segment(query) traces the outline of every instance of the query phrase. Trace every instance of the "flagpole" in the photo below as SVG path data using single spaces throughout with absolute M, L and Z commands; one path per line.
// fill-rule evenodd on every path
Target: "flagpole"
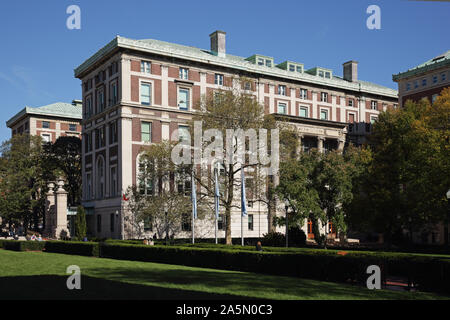
M 191 178 L 191 187 L 192 211 L 192 244 L 195 244 L 195 225 L 196 205 L 196 190 L 194 176 L 194 169 L 192 169 Z

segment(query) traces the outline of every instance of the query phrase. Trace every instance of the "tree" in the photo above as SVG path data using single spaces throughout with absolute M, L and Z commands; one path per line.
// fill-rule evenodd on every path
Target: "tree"
M 66 136 L 62 136 L 57 139 L 54 144 L 48 143 L 44 145 L 44 161 L 46 169 L 49 173 L 52 173 L 52 181 L 59 177 L 57 175 L 61 174 L 65 177 L 66 181 L 65 189 L 68 191 L 68 199 L 69 205 L 75 205 L 80 203 L 81 197 L 81 187 L 82 183 L 81 170 L 81 141 L 78 137 Z
M 241 168 L 245 169 L 259 175 L 262 171 L 257 169 L 263 166 L 258 160 L 252 161 L 249 152 L 242 161 L 236 158 L 229 159 L 225 157 L 221 160 L 218 154 L 227 155 L 227 146 L 232 145 L 232 150 L 235 154 L 239 147 L 243 145 L 248 149 L 250 142 L 234 140 L 230 143 L 220 143 L 226 135 L 227 129 L 243 133 L 253 130 L 257 133 L 261 129 L 271 129 L 276 126 L 272 116 L 264 114 L 264 107 L 260 105 L 253 95 L 248 95 L 242 90 L 243 84 L 250 80 L 243 79 L 232 79 L 227 83 L 228 87 L 224 89 L 203 97 L 196 106 L 197 111 L 193 118 L 193 122 L 200 121 L 205 132 L 213 129 L 217 134 L 208 141 L 203 141 L 202 150 L 211 144 L 214 150 L 211 154 L 220 162 L 220 179 L 222 195 L 220 199 L 220 206 L 225 210 L 225 241 L 230 246 L 232 242 L 231 233 L 231 210 L 240 208 L 236 200 L 237 191 L 240 186 Z M 209 162 L 203 165 L 201 170 L 197 170 L 195 178 L 201 186 L 199 190 L 202 198 L 214 199 L 214 176 L 212 172 L 212 167 L 217 164 Z M 273 200 L 270 185 L 268 194 L 265 188 L 254 188 L 254 191 L 258 190 L 260 194 L 255 196 L 255 200 L 265 201 L 270 204 Z M 272 220 L 274 206 L 269 204 L 269 221 Z M 196 127 L 192 123 L 192 128 Z
M 139 238 L 143 236 L 146 226 L 151 225 L 156 232 L 158 238 L 170 237 L 180 231 L 184 222 L 190 225 L 190 219 L 192 210 L 192 206 L 190 198 L 191 194 L 191 174 L 192 166 L 188 165 L 178 165 L 171 161 L 171 154 L 174 144 L 166 141 L 152 145 L 142 150 L 140 157 L 139 170 L 139 185 L 134 185 L 129 187 L 126 193 L 128 198 L 128 208 L 132 214 L 130 223 L 132 228 L 129 232 L 134 236 Z M 198 208 L 199 218 L 203 213 L 201 204 Z
M 77 213 L 75 221 L 75 236 L 80 240 L 81 240 L 85 237 L 86 237 L 87 228 L 86 223 L 86 215 L 84 207 L 80 205 L 80 206 L 77 207 Z
M 421 231 L 434 224 L 445 220 L 447 207 L 445 194 L 450 184 L 449 145 L 448 140 L 449 134 L 450 90 L 446 89 L 432 106 L 426 98 L 418 102 L 407 101 L 403 109 L 389 110 L 381 114 L 375 124 L 369 140 L 373 150 L 373 159 L 369 167 L 363 194 L 366 196 L 367 205 L 372 211 L 370 218 L 372 227 L 377 231 L 385 234 L 385 240 L 390 244 L 395 234 L 401 235 L 404 230 L 409 230 L 410 238 L 415 231 Z
M 39 222 L 43 215 L 44 201 L 41 195 L 46 191 L 45 172 L 43 169 L 42 144 L 42 139 L 39 137 L 22 134 L 20 135 L 15 135 L 9 140 L 3 143 L 1 147 L 1 152 L 2 156 L 1 167 L 0 198 L 0 216 L 10 224 L 23 225 L 25 232 L 31 227 L 37 230 Z

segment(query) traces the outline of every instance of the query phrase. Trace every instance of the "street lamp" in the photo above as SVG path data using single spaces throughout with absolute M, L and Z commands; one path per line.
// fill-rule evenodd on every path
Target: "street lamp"
M 448 225 L 449 227 L 449 223 L 450 217 L 449 219 L 450 213 L 450 189 L 449 189 L 446 194 L 447 200 L 447 213 L 444 228 L 445 235 L 444 233 L 445 242 L 446 246 L 449 246 L 449 230 Z
M 285 233 L 286 243 L 286 249 L 288 246 L 288 232 L 289 228 L 288 223 L 288 213 L 289 203 L 287 199 L 285 199 L 285 204 L 286 220 L 286 229 Z

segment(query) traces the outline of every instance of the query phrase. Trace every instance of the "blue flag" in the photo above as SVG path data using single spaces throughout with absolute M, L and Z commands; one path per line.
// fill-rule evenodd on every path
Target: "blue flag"
M 218 175 L 218 171 L 217 167 L 214 171 L 215 177 L 215 212 L 217 220 L 219 216 L 219 200 L 220 194 L 219 190 Z
M 191 194 L 192 206 L 192 212 L 194 219 L 197 219 L 197 202 L 196 187 L 196 183 L 194 177 L 194 170 L 192 170 L 191 180 L 192 190 Z
M 245 179 L 244 169 L 242 166 L 241 171 L 241 209 L 242 215 L 243 217 L 247 216 L 246 200 L 246 196 Z

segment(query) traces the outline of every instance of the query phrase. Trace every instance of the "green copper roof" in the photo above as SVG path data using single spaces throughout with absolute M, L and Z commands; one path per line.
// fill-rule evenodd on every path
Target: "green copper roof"
M 396 81 L 406 78 L 429 71 L 435 70 L 440 68 L 444 66 L 450 66 L 450 49 L 448 51 L 419 65 L 405 72 L 400 73 L 393 76 L 393 80 Z
M 82 107 L 80 103 L 76 105 L 62 102 L 59 102 L 39 107 L 28 107 L 28 106 L 23 109 L 9 120 L 7 122 L 7 126 L 9 127 L 26 115 L 37 115 L 59 117 L 80 120 L 82 119 Z
M 397 90 L 389 88 L 363 81 L 350 82 L 333 75 L 331 79 L 328 79 L 306 73 L 295 73 L 272 66 L 273 67 L 260 66 L 249 61 L 246 58 L 232 55 L 227 53 L 225 57 L 221 57 L 213 54 L 208 50 L 151 39 L 136 40 L 118 36 L 75 69 L 75 77 L 80 78 L 97 62 L 118 48 L 134 50 L 183 59 L 221 66 L 252 73 L 261 74 L 267 76 L 280 77 L 285 79 L 301 81 L 307 82 L 313 84 L 329 86 L 338 88 L 387 96 L 393 98 L 397 98 L 398 94 Z

